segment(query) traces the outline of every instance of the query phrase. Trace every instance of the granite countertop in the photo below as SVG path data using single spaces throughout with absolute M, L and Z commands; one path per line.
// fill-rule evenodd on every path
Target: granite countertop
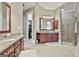
M 18 40 L 24 36 L 22 35 L 18 35 L 17 37 L 7 38 L 1 39 L 0 42 L 0 53 L 6 49 L 13 44 Z
M 58 31 L 37 31 L 37 33 L 58 33 Z

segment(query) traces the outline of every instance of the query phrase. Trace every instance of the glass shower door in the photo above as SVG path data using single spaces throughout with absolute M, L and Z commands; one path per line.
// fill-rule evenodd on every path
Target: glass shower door
M 62 32 L 61 30 L 62 34 L 62 42 L 68 42 L 74 44 L 75 42 L 75 32 L 74 34 L 75 28 L 75 20 L 74 16 L 75 8 L 76 7 L 75 3 L 68 3 L 64 5 L 61 9 L 61 13 L 62 27 Z

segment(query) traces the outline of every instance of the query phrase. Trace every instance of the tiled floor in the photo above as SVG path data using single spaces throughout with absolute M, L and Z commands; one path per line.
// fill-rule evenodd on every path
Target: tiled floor
M 31 49 L 36 45 L 31 41 L 33 40 L 27 40 L 29 41 L 25 41 L 24 44 L 24 50 Z
M 42 57 L 60 57 L 58 56 L 63 57 L 65 56 L 66 57 L 74 56 L 74 47 L 72 45 L 68 45 L 64 43 L 65 44 L 60 45 L 62 44 L 56 43 L 42 44 L 38 44 L 34 45 L 34 44 L 30 42 L 26 42 L 24 46 L 25 48 L 25 50 L 20 53 L 20 57 L 37 57 L 35 56 Z

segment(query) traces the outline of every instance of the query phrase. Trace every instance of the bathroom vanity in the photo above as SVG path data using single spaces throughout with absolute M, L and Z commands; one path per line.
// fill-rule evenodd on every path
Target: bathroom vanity
M 37 32 L 37 37 L 38 43 L 42 43 L 51 42 L 58 42 L 59 38 L 59 36 L 58 32 Z
M 15 35 L 7 36 L 5 35 L 8 33 L 12 34 L 11 31 L 11 7 L 8 3 L 4 2 L 0 2 L 0 36 L 1 34 L 0 39 L 0 57 L 17 57 L 21 51 L 22 50 L 24 49 L 24 42 L 23 37 L 24 39 L 23 34 L 22 36 L 20 32 L 20 35 L 16 35 L 16 32 Z M 2 36 L 2 34 L 3 34 L 3 35 Z
M 58 20 L 55 20 L 55 18 L 51 16 L 43 16 L 45 17 L 41 17 L 39 20 L 39 30 L 36 35 L 37 35 L 37 37 L 38 43 L 42 43 L 51 42 L 58 42 L 59 38 L 58 25 Z M 56 32 L 56 30 L 57 30 L 57 31 Z
M 5 39 L 1 41 L 0 42 L 0 57 L 18 57 L 20 52 L 24 49 L 24 43 L 23 36 L 18 36 L 20 37 L 17 37 L 13 39 L 7 39 L 9 40 Z

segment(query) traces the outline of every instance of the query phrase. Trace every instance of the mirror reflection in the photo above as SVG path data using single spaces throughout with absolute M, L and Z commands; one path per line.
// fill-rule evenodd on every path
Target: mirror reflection
M 53 30 L 53 18 L 40 18 L 40 29 L 43 30 Z
M 9 30 L 9 19 L 10 17 L 9 18 L 10 12 L 9 14 L 10 9 L 6 4 L 2 3 L 0 3 L 0 31 L 5 31 Z

